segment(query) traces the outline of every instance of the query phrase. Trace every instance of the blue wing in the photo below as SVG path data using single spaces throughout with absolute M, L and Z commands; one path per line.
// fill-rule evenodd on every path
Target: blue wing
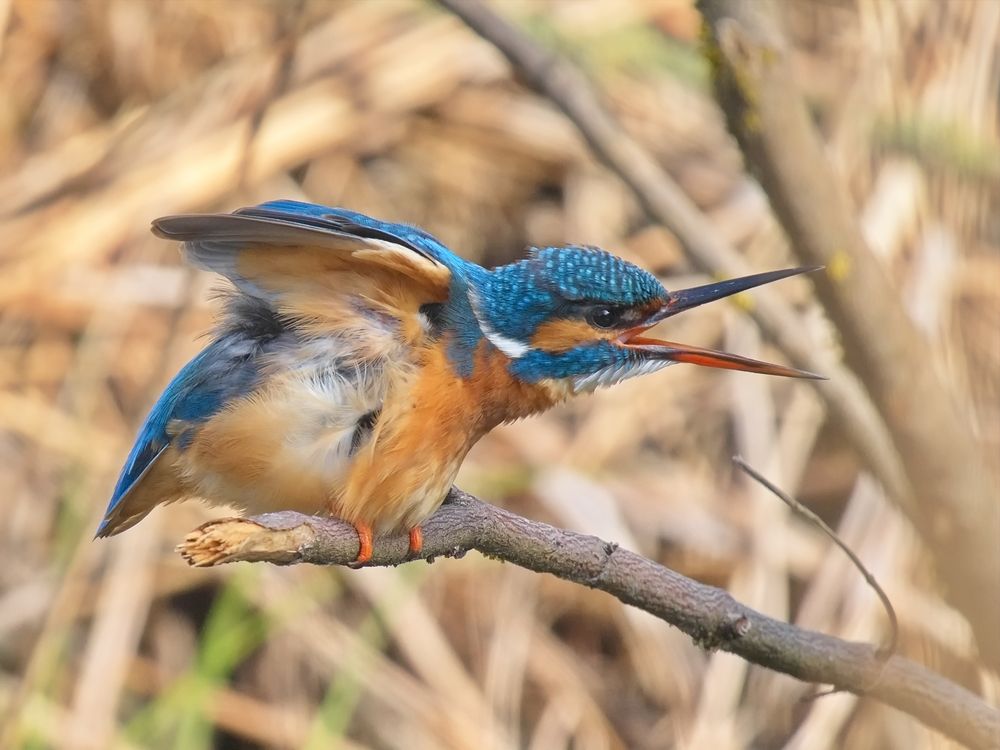
M 168 385 L 146 418 L 122 470 L 103 520 L 97 531 L 97 537 L 109 536 L 133 525 L 128 522 L 138 514 L 144 515 L 150 507 L 130 508 L 130 500 L 137 486 L 171 442 L 167 426 L 174 421 L 188 425 L 195 425 L 208 419 L 233 398 L 244 395 L 254 387 L 259 371 L 247 351 L 247 343 L 221 339 L 211 344 L 184 367 Z M 185 440 L 182 433 L 173 440 Z
M 413 226 L 382 221 L 349 210 L 287 200 L 281 200 L 239 210 L 231 214 L 194 214 L 163 217 L 153 222 L 153 231 L 163 238 L 185 241 L 185 254 L 192 264 L 227 277 L 246 293 L 273 302 L 318 274 L 361 271 L 374 268 L 398 274 L 415 284 L 421 284 L 439 298 L 447 296 L 453 273 L 468 267 L 468 262 L 455 255 L 431 235 Z M 274 253 L 285 250 L 277 262 Z
M 309 227 L 324 233 L 343 233 L 360 238 L 377 239 L 400 244 L 425 257 L 449 267 L 461 260 L 434 236 L 413 225 L 382 221 L 351 210 L 291 200 L 275 200 L 254 207 L 239 209 L 233 215 L 253 217 L 298 227 Z

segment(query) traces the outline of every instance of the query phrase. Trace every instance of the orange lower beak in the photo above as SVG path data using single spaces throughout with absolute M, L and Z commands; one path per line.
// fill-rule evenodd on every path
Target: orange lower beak
M 824 376 L 802 370 L 756 360 L 738 355 L 710 349 L 643 337 L 639 334 L 647 329 L 634 329 L 635 335 L 626 334 L 620 339 L 620 343 L 627 348 L 640 351 L 650 359 L 661 359 L 710 367 L 789 377 L 825 380 Z
M 758 274 L 669 293 L 666 303 L 642 324 L 622 334 L 618 341 L 619 345 L 641 352 L 650 359 L 662 359 L 711 367 L 760 373 L 780 376 L 823 380 L 824 376 L 802 370 L 755 360 L 730 353 L 643 337 L 644 332 L 660 321 L 685 310 L 787 277 L 819 269 L 821 267 L 804 267 Z

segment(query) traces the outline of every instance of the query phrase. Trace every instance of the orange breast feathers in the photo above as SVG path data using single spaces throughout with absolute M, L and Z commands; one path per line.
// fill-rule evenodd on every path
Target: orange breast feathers
M 470 448 L 483 435 L 498 424 L 547 409 L 560 399 L 560 394 L 544 386 L 533 386 L 514 379 L 507 370 L 507 358 L 483 341 L 476 350 L 472 375 L 467 378 L 458 377 L 446 355 L 448 341 L 445 337 L 422 349 L 417 367 L 399 373 L 399 379 L 389 387 L 387 397 L 371 440 L 356 454 L 343 489 L 333 498 L 332 514 L 351 522 L 371 523 L 376 532 L 415 527 L 440 506 Z
M 508 374 L 509 360 L 484 340 L 476 348 L 471 376 L 460 377 L 447 357 L 448 339 L 427 340 L 425 332 L 416 345 L 403 344 L 392 335 L 374 335 L 370 330 L 360 343 L 339 331 L 333 336 L 314 340 L 268 354 L 266 383 L 246 397 L 235 401 L 195 431 L 187 448 L 170 459 L 186 494 L 237 506 L 253 513 L 287 509 L 312 514 L 328 513 L 351 523 L 369 526 L 377 533 L 414 528 L 439 507 L 471 446 L 497 424 L 544 410 L 566 395 L 556 387 L 525 384 Z M 395 334 L 410 335 L 410 322 L 397 319 Z

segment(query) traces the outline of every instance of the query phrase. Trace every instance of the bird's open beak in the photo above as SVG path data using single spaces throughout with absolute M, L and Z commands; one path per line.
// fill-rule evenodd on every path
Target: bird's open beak
M 627 348 L 640 351 L 651 359 L 662 359 L 711 367 L 799 378 L 826 379 L 821 375 L 780 365 L 763 362 L 724 352 L 644 337 L 643 333 L 657 323 L 680 312 L 768 283 L 803 273 L 819 270 L 821 266 L 796 268 L 757 274 L 682 290 L 670 292 L 667 302 L 640 325 L 625 332 L 619 339 L 619 343 Z

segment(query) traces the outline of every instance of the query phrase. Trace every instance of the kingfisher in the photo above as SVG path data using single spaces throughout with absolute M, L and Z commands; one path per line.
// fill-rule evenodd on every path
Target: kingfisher
M 369 562 L 377 536 L 407 530 L 411 557 L 422 547 L 421 523 L 441 505 L 470 447 L 497 425 L 541 412 L 573 396 L 680 363 L 800 378 L 820 378 L 812 373 L 718 351 L 646 337 L 646 330 L 681 311 L 815 268 L 791 268 L 669 292 L 654 275 L 602 249 L 584 246 L 533 248 L 526 258 L 490 270 L 460 257 L 431 235 L 414 226 L 383 221 L 349 210 L 282 199 L 223 214 L 173 215 L 153 221 L 154 235 L 181 242 L 186 261 L 230 281 L 211 342 L 174 376 L 146 417 L 122 470 L 96 536 L 113 536 L 140 522 L 155 506 L 191 498 L 235 507 L 247 514 L 286 510 L 337 517 L 353 525 L 360 540 L 356 566 Z

